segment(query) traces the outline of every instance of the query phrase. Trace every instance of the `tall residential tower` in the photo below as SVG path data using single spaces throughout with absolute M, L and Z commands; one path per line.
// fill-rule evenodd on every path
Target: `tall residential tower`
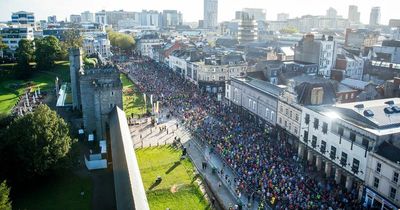
M 218 0 L 204 0 L 204 28 L 212 29 L 217 27 L 218 25 Z

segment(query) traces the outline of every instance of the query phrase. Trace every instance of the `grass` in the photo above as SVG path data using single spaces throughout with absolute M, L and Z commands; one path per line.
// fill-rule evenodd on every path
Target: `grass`
M 209 206 L 203 195 L 194 181 L 193 166 L 191 162 L 186 159 L 180 161 L 181 151 L 168 146 L 161 147 L 154 147 L 136 150 L 136 154 L 138 161 L 144 186 L 146 190 L 148 200 L 151 210 L 164 210 L 169 207 L 171 210 L 190 209 L 208 209 Z M 162 180 L 160 184 L 156 185 L 155 182 L 157 176 L 161 176 Z
M 31 84 L 32 89 L 35 90 L 39 88 L 44 91 L 48 91 L 53 89 L 55 85 L 54 81 L 56 77 L 65 82 L 70 82 L 69 69 L 69 62 L 65 61 L 57 61 L 54 69 L 50 71 L 46 71 L 34 72 L 31 78 L 24 80 L 20 80 L 14 79 L 13 73 L 15 64 L 4 64 L 0 65 L 1 71 L 7 71 L 10 73 L 6 76 L 0 78 L 0 114 L 9 114 L 12 108 L 17 102 L 19 97 L 24 93 L 26 88 Z M 20 86 L 17 88 L 12 86 L 16 84 Z
M 121 73 L 121 78 L 123 85 L 123 107 L 125 112 L 127 116 L 135 115 L 136 116 L 142 115 L 146 113 L 144 106 L 144 104 L 143 93 L 140 92 L 135 85 L 126 75 L 122 74 Z M 147 109 L 151 111 L 150 99 L 147 95 Z
M 19 196 L 13 202 L 13 209 L 20 210 L 40 210 L 63 209 L 86 210 L 90 209 L 91 205 L 92 185 L 90 177 L 80 177 L 74 174 L 70 173 L 65 174 L 54 177 L 47 181 L 38 188 L 30 191 L 23 195 Z M 81 194 L 82 190 L 84 193 L 83 197 Z

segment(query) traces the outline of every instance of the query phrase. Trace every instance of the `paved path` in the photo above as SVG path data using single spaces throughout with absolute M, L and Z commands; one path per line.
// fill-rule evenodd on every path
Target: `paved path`
M 135 148 L 139 148 L 158 145 L 171 144 L 175 138 L 181 138 L 181 141 L 186 148 L 195 165 L 206 180 L 217 199 L 224 209 L 228 209 L 238 204 L 239 198 L 244 205 L 243 209 L 257 209 L 258 205 L 255 201 L 250 207 L 246 208 L 248 204 L 247 200 L 247 196 L 238 195 L 235 191 L 234 180 L 236 177 L 229 167 L 224 166 L 223 162 L 219 155 L 210 153 L 208 147 L 200 145 L 197 140 L 193 138 L 189 131 L 179 123 L 177 128 L 177 119 L 173 118 L 164 121 L 163 123 L 154 127 L 150 124 L 150 120 L 146 123 L 139 125 L 130 126 L 132 138 Z M 202 168 L 202 164 L 205 160 L 208 166 L 204 171 Z M 215 167 L 218 171 L 218 173 L 212 173 L 212 167 Z M 160 131 L 160 127 L 164 127 L 168 130 Z M 223 170 L 223 174 L 219 173 L 222 168 Z

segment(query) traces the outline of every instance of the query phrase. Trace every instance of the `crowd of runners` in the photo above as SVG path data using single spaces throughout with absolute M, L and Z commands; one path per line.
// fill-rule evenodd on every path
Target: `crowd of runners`
M 277 209 L 357 209 L 361 208 L 358 198 L 358 191 L 356 186 L 351 192 L 336 184 L 334 180 L 328 177 L 324 179 L 320 178 L 315 171 L 308 169 L 297 156 L 297 150 L 283 138 L 278 139 L 272 136 L 269 127 L 261 127 L 249 121 L 231 107 L 222 103 L 206 93 L 201 92 L 193 83 L 189 82 L 168 68 L 146 58 L 136 58 L 137 62 L 125 62 L 118 65 L 131 75 L 140 92 L 153 95 L 155 101 L 160 101 L 162 107 L 167 108 L 173 116 L 181 120 L 182 122 L 201 143 L 206 145 L 215 153 L 221 157 L 228 167 L 234 171 L 237 177 L 226 177 L 235 187 L 238 195 L 245 195 L 250 202 L 255 199 L 260 203 L 271 206 Z

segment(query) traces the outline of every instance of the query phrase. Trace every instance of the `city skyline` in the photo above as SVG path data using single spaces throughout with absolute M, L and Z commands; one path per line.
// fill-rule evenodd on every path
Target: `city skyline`
M 0 21 L 9 21 L 12 12 L 21 11 L 27 11 L 34 12 L 38 20 L 46 20 L 48 16 L 56 15 L 58 20 L 65 20 L 71 14 L 79 14 L 84 11 L 88 10 L 92 12 L 96 12 L 102 10 L 121 10 L 130 11 L 153 10 L 161 11 L 167 9 L 180 10 L 183 14 L 183 18 L 184 22 L 196 22 L 203 19 L 203 0 L 194 0 L 190 5 L 182 4 L 184 0 L 176 0 L 164 1 L 150 0 L 143 2 L 130 2 L 127 0 L 115 0 L 111 6 L 108 1 L 102 0 L 96 1 L 96 4 L 90 1 L 85 2 L 74 0 L 66 2 L 47 0 L 34 0 L 27 2 L 27 0 L 4 0 L 0 5 Z M 259 8 L 267 10 L 267 20 L 276 20 L 278 13 L 289 13 L 291 18 L 298 17 L 305 15 L 325 15 L 327 10 L 331 7 L 337 10 L 338 14 L 347 19 L 349 5 L 354 5 L 358 6 L 358 10 L 361 14 L 361 22 L 368 25 L 371 9 L 376 6 L 381 7 L 381 24 L 387 25 L 390 19 L 400 19 L 400 15 L 396 13 L 395 0 L 387 0 L 383 1 L 373 0 L 368 1 L 356 0 L 347 1 L 343 0 L 329 1 L 322 5 L 319 0 L 302 0 L 298 1 L 290 0 L 282 0 L 279 4 L 269 5 L 268 2 L 257 0 L 219 0 L 218 17 L 219 22 L 234 19 L 235 12 L 244 8 Z M 306 5 L 302 9 L 298 9 L 299 5 Z

